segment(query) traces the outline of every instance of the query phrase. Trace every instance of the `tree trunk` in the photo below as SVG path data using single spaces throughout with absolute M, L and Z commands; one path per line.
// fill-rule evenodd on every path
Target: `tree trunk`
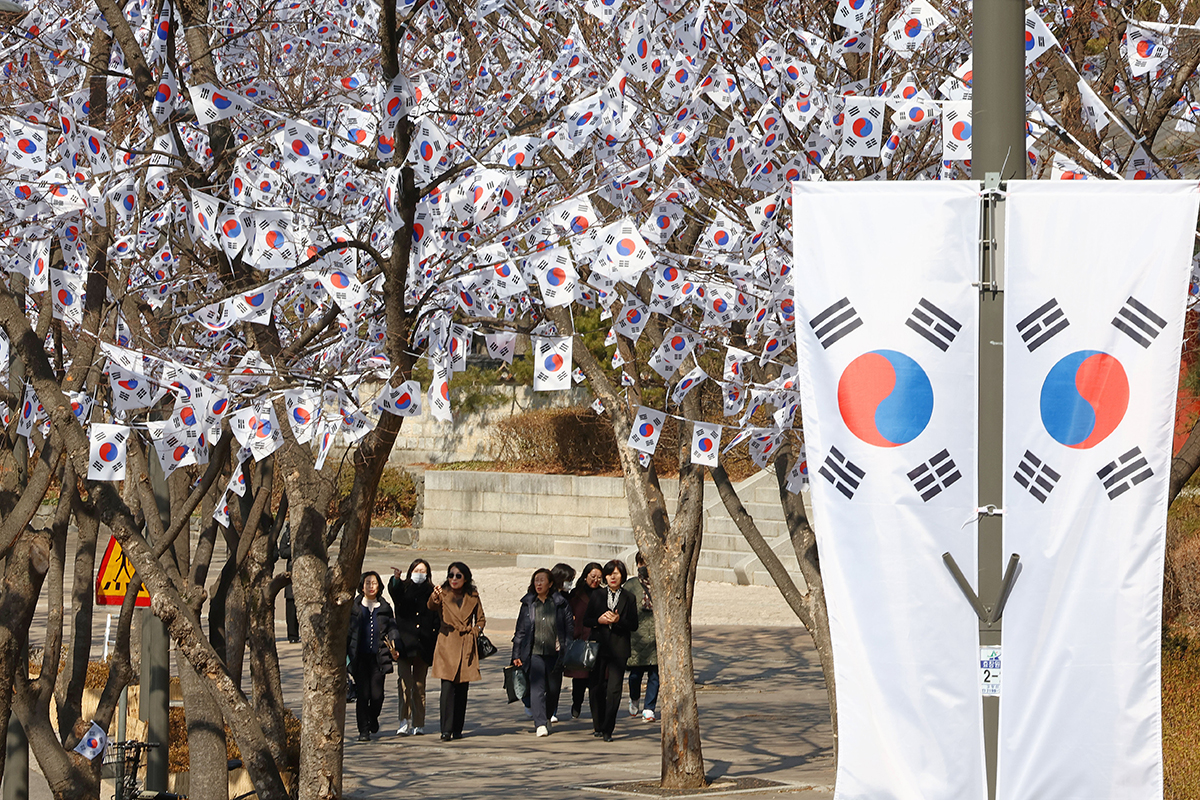
M 189 760 L 189 786 L 188 795 L 191 800 L 228 800 L 227 750 L 224 721 L 219 704 L 212 695 L 208 681 L 198 676 L 187 660 L 176 651 L 176 661 L 185 709 Z
M 636 542 L 647 563 L 655 605 L 655 629 L 659 657 L 661 724 L 661 786 L 666 789 L 693 789 L 706 786 L 692 654 L 691 601 L 694 590 L 696 556 L 702 542 L 703 469 L 687 465 L 681 469 L 678 508 L 674 520 L 668 522 L 664 500 L 653 466 L 641 469 L 634 452 L 621 444 L 627 498 Z M 618 432 L 618 442 L 626 441 L 628 434 L 623 437 Z M 680 442 L 691 438 L 680 433 Z
M 334 800 L 342 795 L 343 733 L 346 709 L 345 657 L 351 597 L 344 595 L 330 597 L 329 592 L 329 571 L 320 557 L 310 552 L 293 556 L 294 599 L 296 603 L 304 658 L 304 695 L 301 724 L 304 733 L 301 744 L 299 790 L 299 800 Z M 306 510 L 299 525 L 293 525 L 293 548 L 297 545 L 296 529 L 320 526 L 315 535 L 324 535 L 324 523 L 313 510 Z M 301 531 L 301 537 L 314 535 Z

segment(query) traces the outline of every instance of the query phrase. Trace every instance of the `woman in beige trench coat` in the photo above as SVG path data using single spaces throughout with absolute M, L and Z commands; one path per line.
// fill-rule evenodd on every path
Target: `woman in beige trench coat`
M 428 601 L 428 607 L 440 611 L 441 621 L 431 670 L 434 677 L 441 680 L 440 709 L 441 740 L 461 739 L 464 725 L 469 683 L 480 679 L 478 648 L 478 636 L 485 627 L 486 617 L 469 568 L 464 563 L 455 561 L 449 565 L 445 582 L 434 590 Z

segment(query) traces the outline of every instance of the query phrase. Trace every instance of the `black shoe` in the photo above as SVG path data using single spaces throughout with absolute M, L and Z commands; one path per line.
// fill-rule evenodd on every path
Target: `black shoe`
M 451 733 L 442 733 L 440 737 L 441 741 L 451 741 L 452 737 Z
M 288 642 L 293 644 L 298 643 L 301 641 L 299 637 L 288 637 Z
M 603 733 L 603 741 L 608 742 L 612 742 L 613 738 L 612 734 L 607 733 Z
M 463 738 L 463 734 L 460 732 L 455 732 L 451 734 L 451 736 L 454 740 L 458 740 Z
M 581 707 L 577 706 L 572 706 L 571 711 L 571 715 L 572 719 L 578 719 L 581 714 Z
M 370 742 L 370 735 L 365 733 L 361 733 L 357 738 L 357 742 Z
M 604 732 L 598 730 L 593 732 L 593 737 L 599 738 L 603 736 L 604 736 Z
M 378 733 L 380 729 L 379 723 L 377 719 L 372 721 L 370 727 L 371 733 Z

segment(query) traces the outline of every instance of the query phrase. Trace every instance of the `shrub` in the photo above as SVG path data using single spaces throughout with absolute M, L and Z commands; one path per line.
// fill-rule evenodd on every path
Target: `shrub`
M 531 410 L 497 421 L 492 434 L 497 459 L 507 467 L 550 473 L 592 473 L 618 470 L 620 466 L 611 425 L 589 408 Z
M 416 485 L 412 476 L 405 470 L 388 467 L 384 469 L 377 490 L 373 512 L 373 522 L 379 526 L 406 527 L 411 526 L 417 503 Z M 338 506 L 342 500 L 349 495 L 353 485 L 355 472 L 353 466 L 348 466 L 338 474 L 337 491 L 330 504 L 329 511 L 330 519 L 335 518 Z

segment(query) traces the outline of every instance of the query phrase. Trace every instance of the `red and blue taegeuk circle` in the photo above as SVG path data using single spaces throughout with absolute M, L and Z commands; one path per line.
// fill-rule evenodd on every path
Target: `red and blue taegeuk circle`
M 1065 356 L 1052 367 L 1043 383 L 1040 399 L 1040 412 L 1046 431 L 1059 443 L 1074 449 L 1090 449 L 1104 440 L 1118 427 L 1126 412 L 1129 400 L 1129 382 L 1122 363 L 1114 356 L 1095 350 L 1081 350 Z
M 844 370 L 838 384 L 838 405 L 842 418 L 851 432 L 864 442 L 881 447 L 896 447 L 912 441 L 924 431 L 932 416 L 934 400 L 931 382 L 922 367 L 908 355 L 892 350 L 876 350 L 857 357 Z

